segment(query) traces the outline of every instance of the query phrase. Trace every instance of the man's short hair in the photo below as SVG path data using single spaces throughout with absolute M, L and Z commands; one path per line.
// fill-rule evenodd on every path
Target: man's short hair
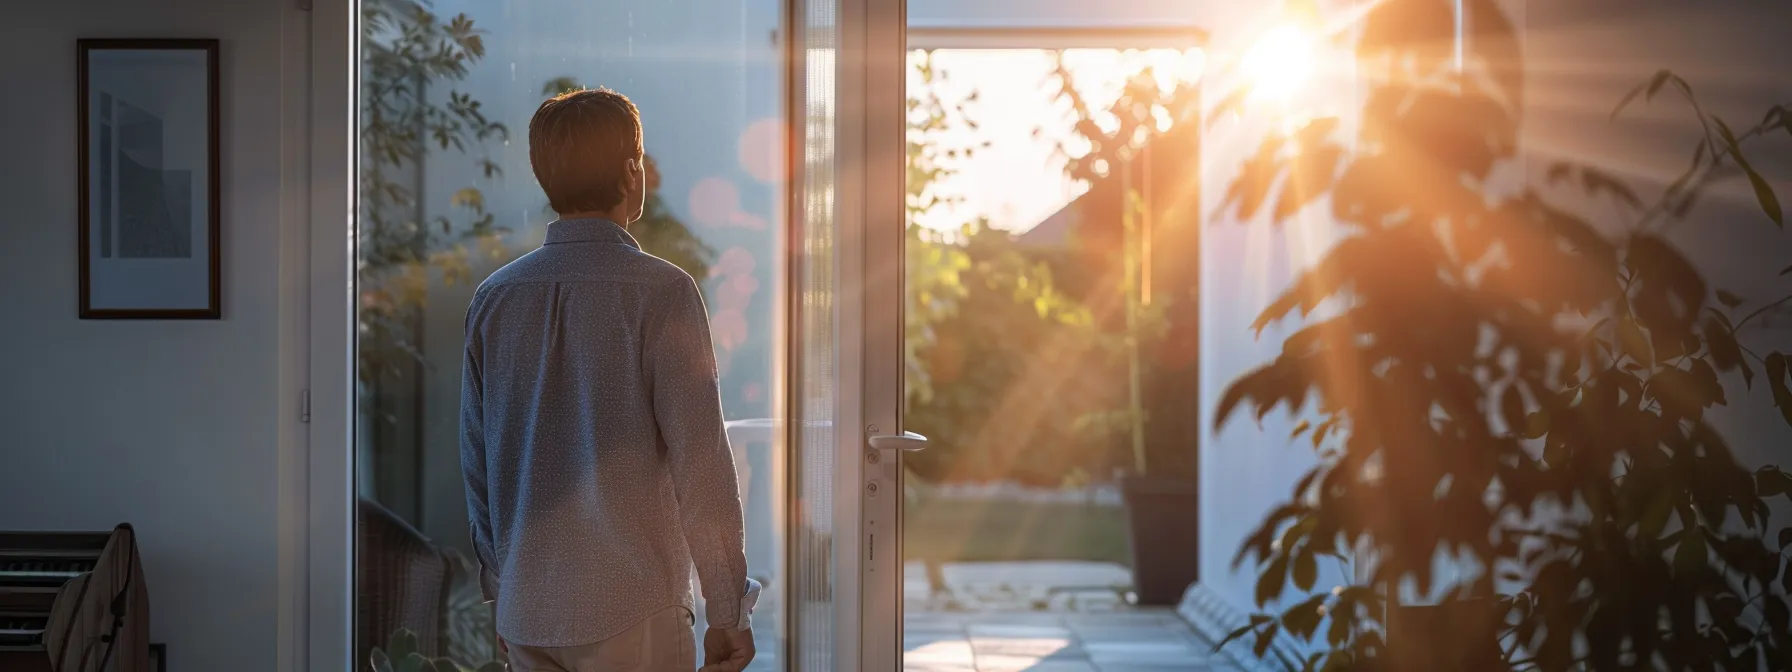
M 577 90 L 561 94 L 543 102 L 529 123 L 530 159 L 533 171 L 553 210 L 562 214 L 607 211 L 622 203 L 625 195 L 620 185 L 626 174 L 626 161 L 643 159 L 643 135 L 638 109 L 625 95 L 605 88 Z

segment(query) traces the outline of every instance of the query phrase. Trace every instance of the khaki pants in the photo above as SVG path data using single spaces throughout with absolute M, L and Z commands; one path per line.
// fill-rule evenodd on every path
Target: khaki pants
M 510 669 L 514 672 L 690 672 L 696 669 L 696 645 L 693 629 L 693 614 L 683 607 L 671 607 L 654 614 L 639 624 L 620 634 L 592 644 L 566 647 L 535 647 L 516 645 L 507 645 Z

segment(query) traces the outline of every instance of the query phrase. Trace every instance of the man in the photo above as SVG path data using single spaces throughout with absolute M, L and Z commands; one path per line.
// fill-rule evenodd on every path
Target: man
M 721 415 L 716 367 L 703 300 L 695 282 L 676 266 L 643 252 L 624 227 L 640 218 L 646 194 L 642 128 L 636 107 L 622 94 L 603 89 L 571 92 L 543 102 L 529 125 L 530 157 L 535 176 L 560 219 L 550 224 L 543 246 L 498 270 L 477 288 L 467 315 L 462 393 L 461 450 L 473 537 L 487 599 L 496 601 L 496 629 L 513 670 L 583 672 L 690 670 L 696 667 L 690 575 L 693 563 L 706 600 L 705 670 L 741 670 L 755 655 L 749 617 L 760 587 L 746 576 L 743 521 L 732 457 Z

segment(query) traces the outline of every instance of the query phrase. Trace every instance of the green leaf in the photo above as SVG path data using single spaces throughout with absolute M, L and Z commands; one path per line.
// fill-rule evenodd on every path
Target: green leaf
M 1316 579 L 1316 560 L 1314 554 L 1307 548 L 1303 548 L 1301 552 L 1295 556 L 1292 574 L 1295 586 L 1302 591 L 1310 591 Z
M 1239 638 L 1248 633 L 1253 629 L 1254 625 L 1246 625 L 1237 628 L 1231 631 L 1214 646 L 1213 651 L 1217 652 L 1230 642 Z
M 1755 473 L 1756 493 L 1761 497 L 1766 498 L 1778 495 L 1787 495 L 1792 498 L 1792 475 L 1776 467 L 1769 466 L 1758 469 Z
M 1644 96 L 1645 100 L 1650 99 L 1667 83 L 1672 75 L 1671 71 L 1663 69 L 1659 71 L 1652 76 L 1649 82 L 1641 84 L 1634 88 L 1623 97 L 1610 114 L 1610 119 L 1615 120 L 1623 110 L 1639 96 Z
M 1327 633 L 1327 643 L 1335 649 L 1343 645 L 1349 637 L 1354 619 L 1354 613 L 1340 604 L 1332 609 L 1330 613 L 1330 622 Z
M 1276 635 L 1279 633 L 1280 627 L 1278 623 L 1271 622 L 1263 630 L 1258 633 L 1257 638 L 1253 646 L 1253 653 L 1259 658 L 1263 658 L 1267 652 Z
M 1312 437 L 1312 444 L 1315 449 L 1319 448 L 1327 436 L 1336 425 L 1338 421 L 1337 417 L 1333 417 L 1321 422 L 1313 432 Z
M 1739 146 L 1736 137 L 1729 125 L 1720 118 L 1712 117 L 1712 121 L 1715 123 L 1720 135 L 1736 158 L 1740 161 L 1744 160 L 1737 150 Z
M 1769 385 L 1775 404 L 1779 409 L 1783 418 L 1788 425 L 1792 425 L 1792 389 L 1788 389 L 1788 368 L 1785 356 L 1781 353 L 1775 352 L 1769 354 L 1765 359 L 1767 381 Z
M 391 634 L 388 650 L 389 656 L 395 660 L 402 660 L 417 652 L 418 648 L 416 635 L 407 629 L 401 629 Z
M 1778 226 L 1783 228 L 1784 222 L 1781 206 L 1771 187 L 1759 173 L 1753 168 L 1744 155 L 1734 134 L 1727 124 L 1720 118 L 1712 117 L 1721 135 L 1728 146 L 1729 152 L 1746 174 L 1756 194 L 1757 199 L 1764 213 Z
M 1275 557 L 1263 569 L 1255 585 L 1255 603 L 1260 607 L 1273 600 L 1280 595 L 1284 587 L 1289 559 L 1287 555 L 1283 554 Z
M 1743 358 L 1739 343 L 1735 339 L 1732 326 L 1728 324 L 1728 318 L 1714 310 L 1715 319 L 1707 319 L 1703 326 L 1704 336 L 1714 365 L 1720 370 L 1727 371 L 1737 367 Z
M 1784 228 L 1784 218 L 1780 203 L 1772 188 L 1765 180 L 1751 165 L 1739 161 L 1751 183 L 1762 211 L 1779 227 Z
M 1682 578 L 1704 571 L 1708 559 L 1707 546 L 1702 527 L 1690 523 L 1688 528 L 1681 534 L 1674 561 L 1676 571 Z
M 1273 618 L 1264 614 L 1252 614 L 1249 623 L 1230 632 L 1216 644 L 1213 650 L 1217 652 L 1230 642 L 1249 633 L 1263 624 L 1273 622 Z
M 1731 292 L 1721 289 L 1716 291 L 1716 295 L 1721 304 L 1733 308 L 1743 303 L 1743 299 Z
M 1289 633 L 1303 639 L 1309 639 L 1323 618 L 1322 609 L 1328 594 L 1323 593 L 1310 597 L 1286 610 L 1281 617 L 1281 623 Z

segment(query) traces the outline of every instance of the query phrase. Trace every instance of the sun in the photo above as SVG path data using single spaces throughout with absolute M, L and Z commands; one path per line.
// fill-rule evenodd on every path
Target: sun
M 1310 76 L 1314 65 L 1314 40 L 1308 32 L 1295 25 L 1282 25 L 1262 35 L 1243 56 L 1241 67 L 1250 84 L 1252 97 L 1268 101 L 1286 102 L 1300 90 Z

